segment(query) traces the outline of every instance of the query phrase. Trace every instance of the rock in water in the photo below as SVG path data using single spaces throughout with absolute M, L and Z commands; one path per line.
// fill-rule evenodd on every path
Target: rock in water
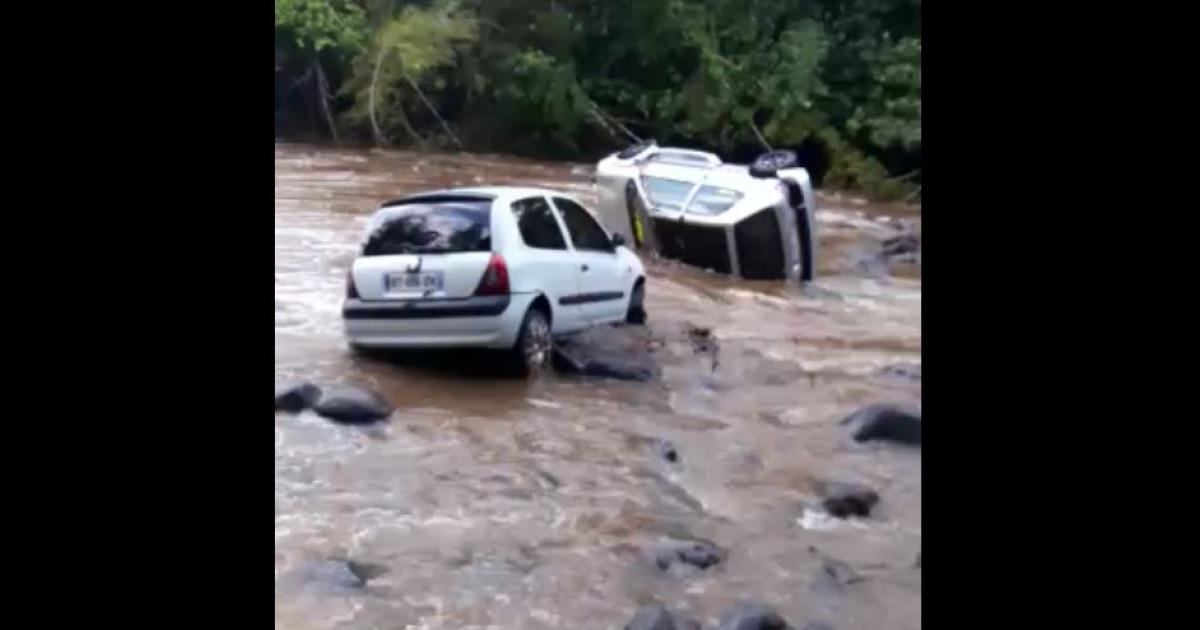
M 720 563 L 722 559 L 720 550 L 713 544 L 701 541 L 692 542 L 675 542 L 666 544 L 658 548 L 654 555 L 657 566 L 664 571 L 676 564 L 689 565 L 703 570 Z
M 276 387 L 275 396 L 275 411 L 282 411 L 292 413 L 297 413 L 313 406 L 319 399 L 321 395 L 320 387 L 307 382 L 293 384 Z
M 724 612 L 720 618 L 718 630 L 792 630 L 792 626 L 771 608 L 763 604 L 755 602 L 741 602 Z
M 575 335 L 555 345 L 553 356 L 555 368 L 563 373 L 571 373 L 587 376 L 642 382 L 654 380 L 660 373 L 659 367 L 646 348 L 645 333 L 626 328 L 594 329 Z
M 302 569 L 299 576 L 305 589 L 334 594 L 348 594 L 364 588 L 371 579 L 386 573 L 386 569 L 380 565 L 359 562 L 338 558 L 331 558 L 308 565 Z
M 847 518 L 852 516 L 863 517 L 869 516 L 872 509 L 879 500 L 879 495 L 872 489 L 862 484 L 841 482 L 819 482 L 817 486 L 817 492 L 822 498 L 822 504 L 826 512 L 838 518 Z
M 681 630 L 676 624 L 673 616 L 665 607 L 656 604 L 640 607 L 630 622 L 625 626 L 625 630 Z
M 840 423 L 851 427 L 853 439 L 859 442 L 878 440 L 917 445 L 921 445 L 921 416 L 919 411 L 894 405 L 879 404 L 865 407 L 846 417 Z
M 676 447 L 671 442 L 661 439 L 654 439 L 652 443 L 654 450 L 662 457 L 669 462 L 673 463 L 677 463 L 679 459 Z
M 367 424 L 386 419 L 392 412 L 391 406 L 379 395 L 373 392 L 355 387 L 345 386 L 322 394 L 312 409 L 318 414 L 333 421 L 346 424 Z

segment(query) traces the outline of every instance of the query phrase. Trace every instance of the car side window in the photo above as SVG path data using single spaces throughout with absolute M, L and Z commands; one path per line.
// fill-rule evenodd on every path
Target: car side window
M 605 232 L 587 211 L 580 205 L 568 199 L 555 197 L 554 202 L 562 215 L 573 243 L 576 249 L 610 252 L 614 250 L 611 241 Z
M 522 238 L 529 247 L 541 249 L 558 250 L 563 250 L 567 249 L 561 229 L 553 214 L 552 210 L 544 197 L 533 197 L 517 201 L 512 204 L 512 210 L 516 218 Z

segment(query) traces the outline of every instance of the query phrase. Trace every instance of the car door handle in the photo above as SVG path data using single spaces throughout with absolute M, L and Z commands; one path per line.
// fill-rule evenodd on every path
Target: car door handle
M 581 270 L 584 272 L 586 272 L 589 270 L 589 266 L 586 264 L 582 264 L 581 266 Z

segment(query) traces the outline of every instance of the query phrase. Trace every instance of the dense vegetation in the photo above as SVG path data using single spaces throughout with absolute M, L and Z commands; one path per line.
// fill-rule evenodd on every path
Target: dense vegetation
M 713 150 L 727 157 L 744 160 L 767 147 L 798 149 L 805 164 L 829 187 L 860 190 L 879 197 L 919 196 L 921 137 L 921 0 L 275 0 L 275 122 L 277 136 L 306 136 L 398 146 L 464 148 L 556 157 L 593 157 L 643 137 Z

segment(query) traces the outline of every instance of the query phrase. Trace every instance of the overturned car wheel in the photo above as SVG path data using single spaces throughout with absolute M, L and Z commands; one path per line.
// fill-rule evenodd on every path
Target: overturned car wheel
M 749 174 L 754 177 L 763 178 L 774 177 L 778 171 L 798 166 L 799 162 L 795 152 L 788 150 L 779 150 L 765 153 L 757 157 L 749 167 Z
M 656 141 L 652 139 L 642 141 L 629 146 L 617 153 L 617 157 L 623 160 L 627 160 L 637 156 L 646 150 L 656 145 Z

